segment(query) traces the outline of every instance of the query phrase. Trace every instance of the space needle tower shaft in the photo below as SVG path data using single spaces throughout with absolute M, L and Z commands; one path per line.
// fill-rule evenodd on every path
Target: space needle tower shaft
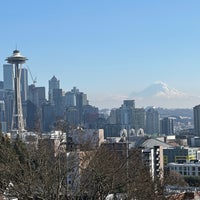
M 19 50 L 14 50 L 13 53 L 13 55 L 7 58 L 6 61 L 14 66 L 14 100 L 13 113 L 11 129 L 13 131 L 18 131 L 16 132 L 21 133 L 25 130 L 24 127 L 23 113 L 22 108 L 20 87 L 21 71 L 22 64 L 26 62 L 27 58 L 21 55 Z

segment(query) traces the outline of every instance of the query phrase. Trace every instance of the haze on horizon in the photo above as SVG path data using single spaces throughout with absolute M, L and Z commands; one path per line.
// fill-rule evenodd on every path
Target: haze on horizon
M 185 0 L 169 1 L 148 0 L 138 1 L 127 0 L 121 1 L 110 0 L 94 1 L 90 0 L 80 1 L 82 0 L 68 1 L 63 0 L 57 1 L 28 1 L 22 0 L 16 1 L 9 0 L 1 2 L 1 7 L 0 22 L 1 26 L 0 49 L 0 60 L 1 66 L 6 63 L 5 58 L 11 55 L 13 50 L 17 47 L 21 52 L 25 56 L 29 59 L 27 64 L 31 70 L 34 77 L 37 77 L 37 86 L 45 86 L 48 90 L 48 82 L 54 74 L 60 81 L 62 90 L 70 91 L 74 85 L 89 96 L 88 97 L 92 105 L 104 107 L 118 107 L 122 104 L 122 100 L 130 97 L 131 92 L 140 92 L 156 81 L 160 80 L 167 84 L 171 88 L 176 88 L 182 92 L 194 97 L 200 96 L 200 81 L 199 77 L 200 71 L 200 28 L 199 24 L 200 18 L 200 1 L 196 0 L 189 1 Z M 187 98 L 183 105 L 190 101 L 191 107 L 196 106 L 192 104 L 200 102 L 198 97 L 194 102 Z M 180 107 L 180 101 L 174 101 L 174 107 Z M 158 99 L 154 99 L 155 103 L 159 103 Z M 136 99 L 136 105 L 141 103 Z

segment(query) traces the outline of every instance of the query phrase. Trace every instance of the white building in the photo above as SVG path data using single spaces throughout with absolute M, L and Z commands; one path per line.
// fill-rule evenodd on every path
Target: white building
M 200 176 L 200 162 L 193 162 L 191 163 L 184 163 L 180 164 L 176 163 L 170 163 L 166 166 L 169 167 L 170 172 L 171 171 L 174 171 L 182 175 L 183 176 L 191 176 L 195 177 L 196 176 Z

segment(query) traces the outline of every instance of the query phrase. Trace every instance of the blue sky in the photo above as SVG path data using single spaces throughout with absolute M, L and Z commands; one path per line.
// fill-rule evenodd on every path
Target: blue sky
M 0 59 L 1 67 L 5 62 L 5 58 L 11 55 L 16 46 L 21 52 L 25 56 L 29 58 L 27 64 L 31 70 L 34 77 L 37 77 L 37 86 L 48 86 L 48 80 L 54 75 L 60 80 L 61 86 L 65 91 L 69 91 L 73 86 L 77 86 L 80 90 L 88 94 L 89 101 L 94 105 L 106 107 L 106 102 L 114 106 L 114 100 L 121 100 L 134 91 L 139 91 L 156 81 L 160 80 L 166 83 L 170 86 L 191 94 L 200 95 L 200 49 L 200 0 L 194 0 L 108 0 L 47 0 L 36 0 L 32 1 L 22 0 L 15 1 L 11 0 L 1 1 L 0 22 Z

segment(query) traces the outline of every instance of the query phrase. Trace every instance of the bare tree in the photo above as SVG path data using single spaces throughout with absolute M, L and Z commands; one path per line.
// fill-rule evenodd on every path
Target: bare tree
M 163 186 L 160 180 L 152 179 L 149 169 L 143 164 L 141 153 L 138 149 L 129 150 L 127 155 L 127 149 L 122 146 L 120 150 L 115 148 L 110 148 L 109 145 L 103 145 L 100 147 L 95 149 L 86 147 L 85 151 L 82 144 L 82 152 L 77 149 L 66 152 L 61 145 L 66 145 L 60 141 L 56 155 L 49 140 L 42 140 L 38 148 L 27 146 L 19 139 L 12 142 L 7 138 L 1 135 L 0 140 L 0 194 L 6 193 L 9 196 L 17 197 L 20 199 L 53 199 L 58 200 L 67 199 L 75 199 L 82 198 L 103 200 L 110 194 L 116 195 L 121 194 L 128 199 L 144 200 L 145 199 L 156 200 L 164 199 L 162 190 Z
M 22 141 L 18 139 L 13 142 L 6 141 L 4 137 L 1 137 L 0 154 L 0 192 L 3 193 L 7 190 L 7 195 L 16 197 L 20 199 L 65 199 L 67 169 L 66 164 L 66 153 L 60 153 L 55 156 L 51 152 L 49 148 L 45 145 L 39 148 L 33 148 L 29 149 Z
M 184 180 L 183 176 L 180 176 L 182 175 L 174 171 L 169 171 L 169 173 L 165 173 L 165 175 L 163 183 L 165 185 L 181 186 L 184 187 L 184 186 L 188 186 L 188 183 Z
M 83 172 L 81 180 L 81 190 L 88 198 L 95 199 L 104 199 L 109 194 L 114 194 L 114 196 L 120 193 L 125 195 L 127 199 L 135 199 L 140 200 L 148 199 L 152 200 L 159 199 L 164 199 L 162 191 L 157 189 L 159 181 L 154 181 L 150 175 L 150 170 L 143 164 L 141 157 L 141 152 L 138 150 L 133 150 L 129 152 L 129 156 L 126 158 L 126 152 L 122 151 L 112 151 L 105 147 L 102 147 L 96 151 L 88 166 Z

